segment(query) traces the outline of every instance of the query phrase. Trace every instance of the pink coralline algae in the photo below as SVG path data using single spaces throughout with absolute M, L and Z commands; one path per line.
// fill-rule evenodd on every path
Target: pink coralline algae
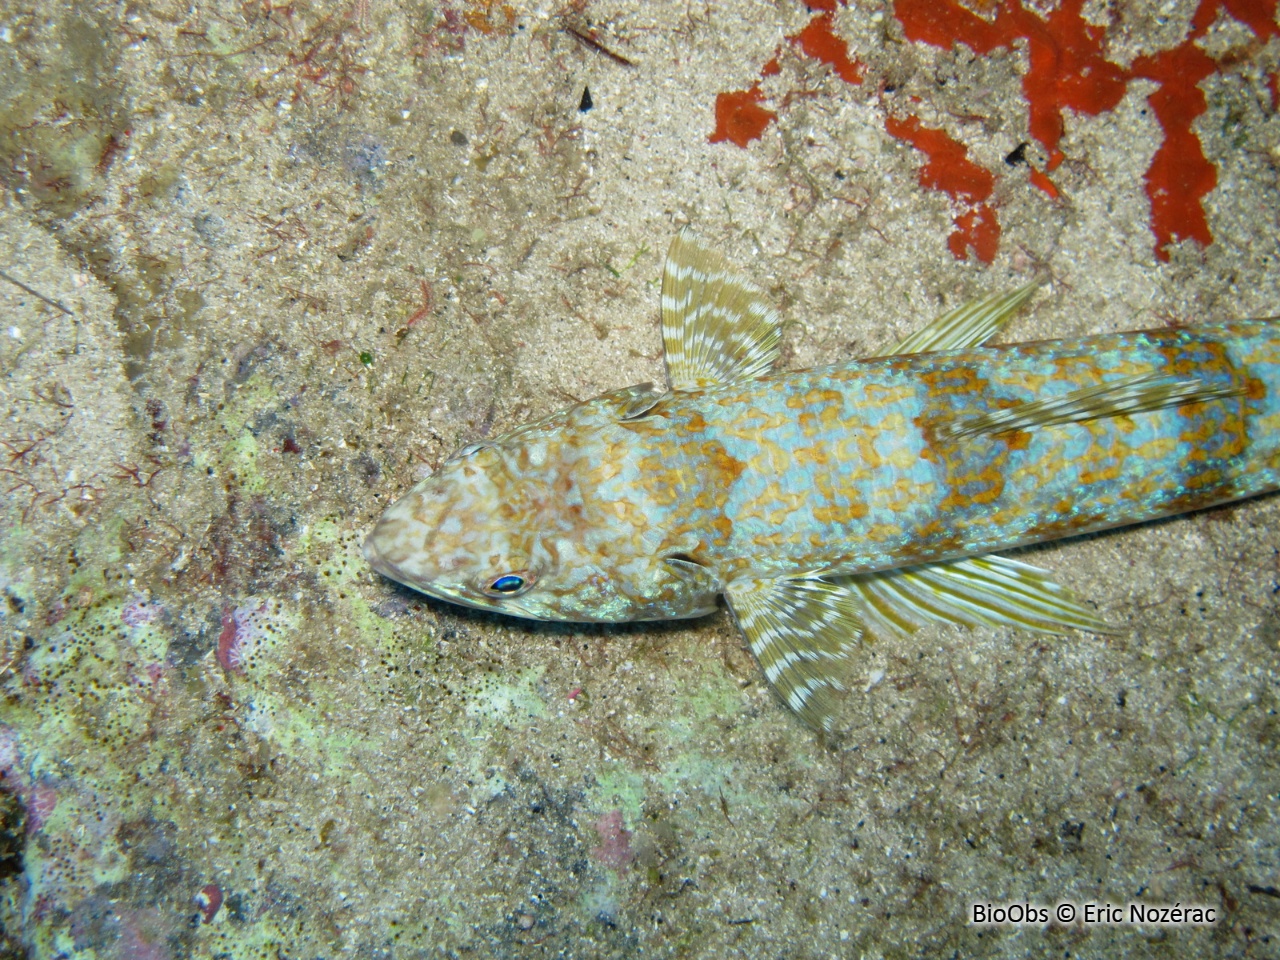
M 28 771 L 23 770 L 20 759 L 20 747 L 18 735 L 11 727 L 0 723 L 0 785 L 17 796 L 26 811 L 26 833 L 31 834 L 38 832 L 55 810 L 58 802 L 57 790 L 50 784 L 39 780 L 33 782 Z
M 16 732 L 8 725 L 0 724 L 0 780 L 5 780 L 18 775 L 18 738 Z
M 160 614 L 160 606 L 154 602 L 142 597 L 135 597 L 124 605 L 121 611 L 121 620 L 127 627 L 136 628 L 154 621 Z
M 36 833 L 46 823 L 57 807 L 58 797 L 56 790 L 50 785 L 39 781 L 31 789 L 20 796 L 26 807 L 27 818 L 26 827 L 28 834 Z
M 621 809 L 615 809 L 601 816 L 594 826 L 601 843 L 591 851 L 594 858 L 606 868 L 621 872 L 626 869 L 635 858 L 635 853 L 630 847 L 631 832 L 624 829 L 624 819 Z
M 223 614 L 216 652 L 218 663 L 229 672 L 243 673 L 246 666 L 271 630 L 271 606 L 268 601 L 257 604 L 250 604 L 228 609 Z
M 171 941 L 175 932 L 173 928 L 173 918 L 154 908 L 137 910 L 119 907 L 115 915 L 118 924 L 119 936 L 116 947 L 118 956 L 132 960 L 174 960 L 175 955 L 171 946 Z

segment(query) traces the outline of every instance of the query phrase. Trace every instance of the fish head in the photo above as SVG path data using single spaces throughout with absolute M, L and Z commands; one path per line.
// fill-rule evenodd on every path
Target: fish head
M 375 571 L 425 594 L 467 606 L 538 620 L 582 622 L 615 622 L 699 616 L 714 611 L 720 585 L 714 573 L 683 556 L 664 556 L 651 537 L 632 536 L 619 525 L 613 502 L 594 502 L 590 490 L 594 447 L 585 439 L 618 425 L 612 406 L 603 397 L 560 414 L 556 420 L 521 429 L 499 439 L 463 449 L 386 510 L 365 541 L 364 554 Z
M 375 571 L 426 594 L 465 605 L 487 609 L 499 609 L 505 604 L 518 608 L 520 599 L 537 580 L 541 563 L 529 525 L 531 480 L 512 475 L 507 458 L 494 444 L 478 444 L 463 449 L 387 509 L 364 541 L 364 555 Z

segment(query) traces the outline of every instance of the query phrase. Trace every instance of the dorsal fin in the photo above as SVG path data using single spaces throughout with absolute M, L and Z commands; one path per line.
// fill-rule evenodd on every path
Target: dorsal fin
M 894 345 L 877 352 L 872 356 L 888 356 L 974 347 L 982 345 L 1003 327 L 1017 310 L 1031 297 L 1039 286 L 1039 280 L 1034 280 L 1009 292 L 968 302 L 940 316 L 927 326 Z
M 1060 633 L 1075 629 L 1099 633 L 1118 632 L 1069 591 L 1055 583 L 1045 571 L 1020 562 L 992 555 L 837 578 L 832 581 L 845 586 L 858 598 L 861 619 L 869 633 L 886 639 L 906 636 L 925 624 L 935 622 L 965 625 L 1012 626 L 1037 632 Z
M 667 254 L 662 283 L 662 324 L 667 372 L 671 390 L 691 390 L 759 378 L 777 361 L 781 327 L 776 312 L 756 286 L 730 270 L 721 256 L 703 243 L 686 226 L 675 238 Z
M 949 440 L 984 434 L 994 434 L 1153 411 L 1169 407 L 1231 397 L 1242 392 L 1237 385 L 1212 385 L 1196 379 L 1176 379 L 1166 374 L 1157 372 L 1126 377 L 1090 387 L 1070 391 L 1059 396 L 1016 404 L 1011 407 L 942 424 L 938 429 L 938 435 Z

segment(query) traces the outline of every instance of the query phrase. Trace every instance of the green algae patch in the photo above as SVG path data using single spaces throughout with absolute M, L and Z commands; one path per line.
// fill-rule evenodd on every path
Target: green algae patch
M 587 791 L 587 804 L 592 810 L 604 811 L 620 808 L 628 822 L 637 822 L 641 817 L 647 793 L 647 778 L 640 773 L 627 769 L 620 763 L 615 763 L 609 769 L 596 772 L 595 782 Z
M 39 717 L 38 729 L 30 729 L 51 755 L 74 754 L 78 743 L 53 741 L 54 729 L 75 740 L 83 738 L 109 746 L 132 744 L 146 738 L 168 683 L 166 664 L 167 641 L 151 624 L 146 601 L 116 601 L 97 604 L 70 616 L 38 646 L 30 652 L 25 667 L 27 682 L 41 694 L 35 715 Z
M 322 518 L 304 530 L 297 543 L 295 554 L 314 564 L 321 582 L 330 595 L 336 594 L 337 603 L 351 619 L 355 633 L 365 645 L 372 645 L 386 653 L 398 656 L 404 653 L 406 646 L 396 622 L 375 612 L 364 594 L 368 579 L 369 569 L 361 553 L 361 533 L 349 530 L 335 518 Z M 419 636 L 428 637 L 432 634 L 428 625 L 416 627 Z
M 264 492 L 268 485 L 266 480 L 261 474 L 258 463 L 260 448 L 256 437 L 246 429 L 223 448 L 224 460 L 243 490 L 251 494 Z
M 260 414 L 280 404 L 280 394 L 261 373 L 255 373 L 237 388 L 218 420 L 219 424 L 231 438 L 220 448 L 215 469 L 228 470 L 243 491 L 250 494 L 261 494 L 269 489 L 269 479 L 264 473 L 263 453 L 261 445 L 251 426 Z
M 120 824 L 147 819 L 165 807 L 164 791 L 138 790 L 138 784 L 168 784 L 181 764 L 182 745 L 156 735 L 167 720 L 172 671 L 163 659 L 168 649 L 160 625 L 160 610 L 149 600 L 135 598 L 102 602 L 69 613 L 27 657 L 22 681 L 27 694 L 22 704 L 5 712 L 0 732 L 10 759 L 5 781 L 27 799 L 29 832 L 35 838 L 26 856 L 26 873 L 32 898 L 73 905 L 131 876 L 130 860 L 120 843 Z M 37 925 L 32 942 L 51 948 L 50 929 Z M 75 950 L 73 956 L 92 956 Z
M 725 801 L 736 807 L 748 801 L 751 795 L 732 764 L 723 759 L 696 752 L 690 752 L 679 756 L 664 764 L 656 779 L 666 797 L 671 797 L 696 792 Z M 762 808 L 770 805 L 761 803 Z
M 585 921 L 609 924 L 615 924 L 622 907 L 617 883 L 611 876 L 583 890 L 577 901 L 577 910 Z
M 742 692 L 737 684 L 718 664 L 708 663 L 697 683 L 688 693 L 686 714 L 700 724 L 735 716 L 741 712 L 744 704 Z
M 121 601 L 103 595 L 104 581 L 109 583 L 113 578 L 106 572 L 115 570 L 124 558 L 126 550 L 125 535 L 126 518 L 122 515 L 107 515 L 75 532 L 73 546 L 67 553 L 72 559 L 62 590 L 64 604 L 73 597 L 77 608 L 83 609 L 87 603 L 94 602 L 98 605 Z M 82 558 L 93 557 L 92 564 L 83 563 Z
M 664 718 L 660 728 L 654 728 L 654 733 L 669 743 L 686 747 L 704 742 L 712 726 L 711 736 L 719 736 L 724 721 L 742 713 L 744 705 L 742 690 L 717 662 L 708 662 L 700 665 L 699 675 L 682 683 L 680 697 L 671 706 L 671 715 Z
M 299 612 L 275 598 L 249 597 L 223 615 L 217 650 L 217 659 L 224 669 L 242 675 L 256 687 L 271 685 L 290 654 L 290 639 L 300 630 Z
M 322 517 L 307 526 L 299 538 L 299 549 L 304 551 L 308 549 L 314 544 L 333 544 L 338 542 L 344 533 L 343 526 L 338 519 L 331 517 Z
M 307 931 L 300 929 L 300 923 L 268 915 L 255 918 L 251 923 L 218 922 L 210 926 L 201 926 L 196 935 L 196 942 L 203 947 L 201 955 L 215 957 L 221 960 L 269 960 L 292 955 L 291 948 L 308 937 Z

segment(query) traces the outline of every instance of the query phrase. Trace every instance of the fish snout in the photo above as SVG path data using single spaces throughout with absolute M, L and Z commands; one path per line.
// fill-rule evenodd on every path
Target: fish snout
M 373 530 L 369 532 L 363 542 L 362 551 L 364 556 L 370 567 L 380 574 L 397 580 L 395 567 L 383 559 L 381 545 L 386 538 L 379 533 L 379 528 L 383 525 L 379 523 Z
M 379 573 L 401 583 L 411 584 L 411 575 L 406 568 L 418 565 L 422 559 L 420 546 L 414 544 L 413 530 L 417 526 L 402 500 L 386 511 L 366 537 L 363 544 L 363 554 L 370 566 Z M 418 543 L 423 539 L 419 536 Z

